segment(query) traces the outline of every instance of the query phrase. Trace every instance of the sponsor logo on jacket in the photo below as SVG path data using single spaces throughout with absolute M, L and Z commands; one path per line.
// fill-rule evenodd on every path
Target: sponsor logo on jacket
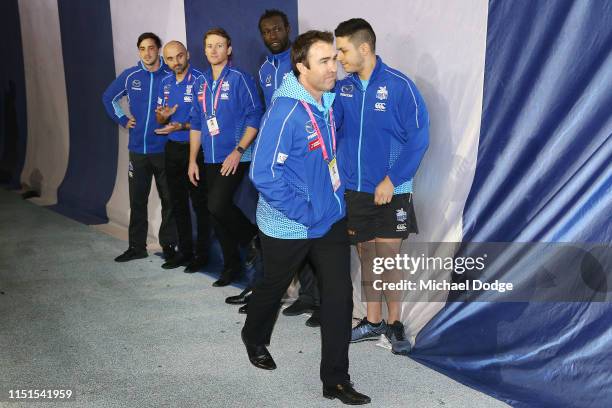
M 353 97 L 353 94 L 354 86 L 349 84 L 350 85 L 342 85 L 340 91 L 340 95 L 344 97 Z

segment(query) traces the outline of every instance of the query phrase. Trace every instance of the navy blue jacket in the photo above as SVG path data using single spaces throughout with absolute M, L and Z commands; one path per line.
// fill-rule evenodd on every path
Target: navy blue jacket
M 247 126 L 258 129 L 263 112 L 263 108 L 252 76 L 237 68 L 233 67 L 228 64 L 224 68 L 219 76 L 219 81 L 214 81 L 212 77 L 212 69 L 208 70 L 195 81 L 194 86 L 198 96 L 193 101 L 191 115 L 191 129 L 201 130 L 201 140 L 205 163 L 222 163 L 229 154 L 235 149 L 242 137 Z M 220 131 L 218 135 L 211 136 L 208 130 L 206 120 L 213 116 L 213 105 L 218 90 L 219 92 L 218 105 L 215 114 Z M 241 162 L 251 162 L 251 146 L 242 155 Z M 206 116 L 203 111 L 203 103 L 206 97 Z
M 160 59 L 160 68 L 154 72 L 149 72 L 140 61 L 136 66 L 126 69 L 109 86 L 104 93 L 102 98 L 104 106 L 109 116 L 118 124 L 125 127 L 129 119 L 125 114 L 119 104 L 120 99 L 127 95 L 131 114 L 136 122 L 136 127 L 129 129 L 129 140 L 128 149 L 132 152 L 143 154 L 163 152 L 168 137 L 155 134 L 153 130 L 158 127 L 155 117 L 156 102 L 162 78 L 173 72 Z
M 346 185 L 346 189 L 374 193 L 377 186 L 387 175 L 395 187 L 395 194 L 412 192 L 412 180 L 428 147 L 429 139 L 429 118 L 425 103 L 414 83 L 402 73 L 387 66 L 378 56 L 377 61 L 365 91 L 357 73 L 351 74 L 336 84 L 336 96 L 334 107 L 338 129 L 338 161 L 342 178 Z
M 301 101 L 305 101 L 310 107 L 321 132 L 330 160 L 333 156 L 333 147 L 331 127 L 329 120 L 329 110 L 333 102 L 334 94 L 330 92 L 323 95 L 323 105 L 317 103 L 298 81 L 293 73 L 289 73 L 275 94 L 270 107 L 264 116 L 261 129 L 256 144 L 250 173 L 250 177 L 260 194 L 257 209 L 257 225 L 262 232 L 271 237 L 282 239 L 302 239 L 317 238 L 323 236 L 330 230 L 332 225 L 345 216 L 345 205 L 342 186 L 334 193 L 327 163 L 323 158 L 321 146 L 317 142 L 317 137 L 308 114 Z

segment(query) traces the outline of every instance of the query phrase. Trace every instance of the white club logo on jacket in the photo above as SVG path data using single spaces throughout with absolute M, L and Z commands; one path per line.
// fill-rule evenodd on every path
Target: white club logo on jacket
M 387 87 L 385 86 L 380 86 L 376 94 L 376 98 L 380 100 L 385 100 L 388 98 L 388 94 Z

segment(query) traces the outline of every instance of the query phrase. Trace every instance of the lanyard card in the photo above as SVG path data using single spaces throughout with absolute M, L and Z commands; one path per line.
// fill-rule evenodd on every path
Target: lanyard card
M 337 191 L 341 184 L 339 173 L 337 165 L 336 158 L 334 157 L 329 163 L 328 161 L 328 165 L 331 181 L 333 188 L 334 192 Z
M 210 136 L 214 136 L 219 135 L 220 131 L 216 117 L 212 117 L 206 121 L 207 123 L 208 130 L 210 134 Z

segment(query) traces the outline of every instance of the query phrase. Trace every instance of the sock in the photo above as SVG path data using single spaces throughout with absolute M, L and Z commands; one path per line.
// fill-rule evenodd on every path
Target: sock
M 371 326 L 375 327 L 379 327 L 382 323 L 382 319 L 381 321 L 377 323 L 373 323 L 369 321 L 368 322 Z

